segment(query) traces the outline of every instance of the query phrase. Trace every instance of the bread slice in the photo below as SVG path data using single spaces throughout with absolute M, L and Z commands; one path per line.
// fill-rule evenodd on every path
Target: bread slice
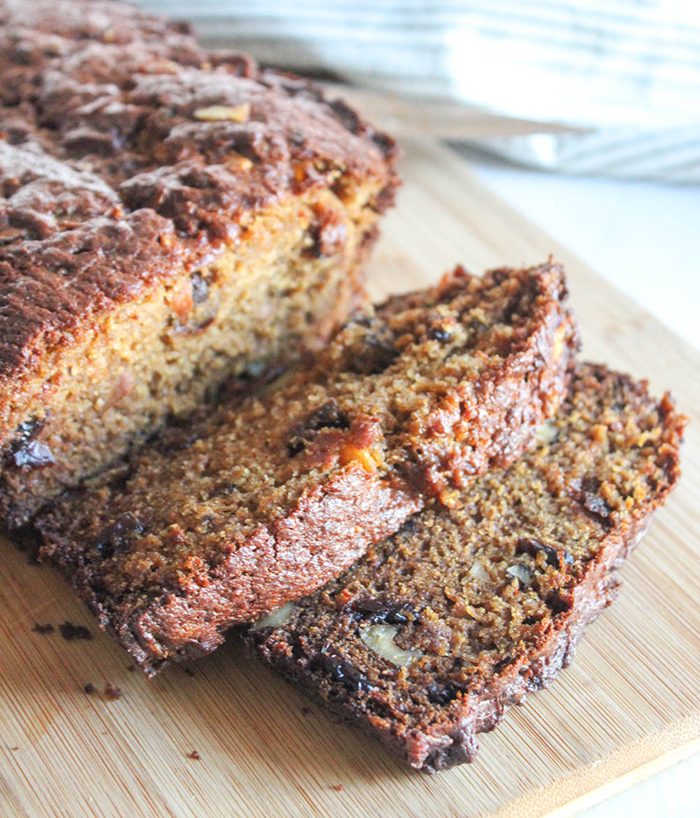
M 659 403 L 648 396 L 646 386 L 600 366 L 584 365 L 577 369 L 569 395 L 555 418 L 542 425 L 537 445 L 509 468 L 489 471 L 459 495 L 462 504 L 452 509 L 430 507 L 409 519 L 399 533 L 370 550 L 360 562 L 310 597 L 284 607 L 258 623 L 246 636 L 266 661 L 349 719 L 368 728 L 414 768 L 432 772 L 474 759 L 478 733 L 494 729 L 510 706 L 522 700 L 527 692 L 548 686 L 570 659 L 584 628 L 612 601 L 620 581 L 612 574 L 646 531 L 652 514 L 679 479 L 679 446 L 685 419 L 676 413 L 667 394 Z
M 565 390 L 567 367 L 578 342 L 573 319 L 564 304 L 566 293 L 562 268 L 549 264 L 529 270 L 495 270 L 479 279 L 460 269 L 429 290 L 397 297 L 346 325 L 310 368 L 300 370 L 277 389 L 221 411 L 174 440 L 170 437 L 135 454 L 127 469 L 63 500 L 37 520 L 46 543 L 43 553 L 63 567 L 81 596 L 145 669 L 152 672 L 169 659 L 205 654 L 223 641 L 222 632 L 232 624 L 247 621 L 315 589 L 358 558 L 368 546 L 392 533 L 431 496 L 451 505 L 466 483 L 489 467 L 510 462 L 528 445 L 543 420 L 554 413 Z
M 5 3 L 0 11 L 0 197 L 0 514 L 11 527 L 24 523 L 43 501 L 101 469 L 172 416 L 185 416 L 232 376 L 291 361 L 303 349 L 321 346 L 363 297 L 363 262 L 376 236 L 379 216 L 390 205 L 397 183 L 394 142 L 307 81 L 258 68 L 252 59 L 233 54 L 207 54 L 191 35 L 120 2 L 34 0 L 30 3 Z

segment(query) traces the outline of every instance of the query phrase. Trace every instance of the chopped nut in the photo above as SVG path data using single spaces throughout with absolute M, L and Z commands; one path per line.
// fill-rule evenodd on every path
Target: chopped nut
M 537 433 L 537 438 L 538 442 L 546 444 L 552 443 L 557 439 L 559 432 L 556 424 L 552 421 L 546 421 L 539 429 Z
M 250 103 L 246 102 L 237 106 L 213 105 L 195 110 L 193 118 L 204 121 L 231 121 L 241 123 L 248 121 L 250 113 Z
M 393 641 L 398 631 L 397 627 L 385 624 L 376 624 L 360 631 L 361 640 L 372 650 L 380 656 L 395 665 L 403 668 L 422 656 L 422 652 L 418 650 L 403 650 Z
M 481 562 L 475 561 L 473 565 L 469 568 L 469 575 L 473 578 L 480 581 L 485 581 L 489 579 L 489 575 Z
M 136 378 L 130 370 L 124 369 L 119 375 L 113 388 L 107 400 L 102 403 L 102 411 L 120 404 L 124 399 L 130 395 L 133 391 L 137 384 Z
M 241 171 L 245 172 L 250 170 L 253 166 L 253 161 L 247 157 L 242 156 L 238 154 L 232 154 L 224 163 L 234 171 Z
M 294 610 L 295 606 L 292 602 L 290 602 L 267 615 L 255 621 L 251 627 L 253 631 L 269 627 L 277 627 L 287 622 L 290 618 Z
M 555 333 L 552 350 L 552 358 L 554 361 L 558 361 L 564 349 L 564 340 L 567 328 L 566 324 L 562 324 L 558 328 Z
M 506 570 L 506 574 L 510 577 L 518 580 L 522 588 L 528 585 L 532 579 L 533 573 L 532 569 L 524 563 L 515 563 Z
M 173 61 L 166 59 L 155 59 L 144 66 L 143 69 L 145 73 L 154 74 L 162 74 L 175 75 L 179 73 L 180 69 L 180 65 Z

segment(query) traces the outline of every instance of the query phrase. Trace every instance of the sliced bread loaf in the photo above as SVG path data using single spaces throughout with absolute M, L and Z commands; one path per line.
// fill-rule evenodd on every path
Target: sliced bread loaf
M 371 729 L 393 751 L 415 768 L 431 772 L 474 759 L 478 733 L 494 729 L 510 706 L 522 700 L 527 692 L 548 686 L 570 659 L 585 626 L 611 602 L 620 583 L 613 573 L 646 530 L 653 512 L 665 499 L 679 477 L 679 446 L 685 419 L 675 412 L 668 395 L 658 402 L 649 396 L 645 385 L 598 366 L 580 366 L 558 416 L 542 425 L 537 445 L 509 468 L 490 471 L 460 494 L 461 505 L 451 509 L 431 507 L 410 518 L 396 535 L 371 549 L 361 561 L 312 596 L 274 612 L 246 633 L 266 661 L 349 719 Z
M 0 482 L 0 515 L 11 527 L 23 524 L 46 499 L 105 467 L 173 416 L 186 416 L 231 376 L 294 359 L 302 348 L 320 347 L 358 304 L 363 292 L 363 263 L 377 234 L 377 223 L 397 188 L 395 144 L 338 101 L 328 100 L 313 83 L 263 69 L 242 55 L 207 54 L 190 34 L 129 5 L 101 0 L 6 2 L 0 3 Z
M 222 632 L 234 623 L 249 621 L 320 586 L 362 555 L 369 545 L 391 534 L 431 496 L 448 505 L 458 503 L 465 484 L 489 467 L 506 465 L 521 453 L 545 418 L 553 415 L 565 390 L 568 365 L 578 342 L 573 319 L 566 308 L 563 270 L 554 264 L 526 270 L 495 270 L 479 279 L 459 269 L 432 289 L 390 299 L 376 310 L 348 323 L 308 369 L 300 369 L 279 386 L 232 408 L 226 407 L 173 440 L 172 436 L 137 452 L 126 466 L 69 495 L 39 516 L 37 524 L 46 541 L 43 553 L 62 566 L 83 598 L 147 670 L 152 671 L 170 659 L 204 654 L 222 642 Z

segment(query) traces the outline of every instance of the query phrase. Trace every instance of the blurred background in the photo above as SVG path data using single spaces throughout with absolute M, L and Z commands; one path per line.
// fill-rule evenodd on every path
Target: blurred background
M 246 50 L 265 63 L 322 79 L 374 123 L 400 139 L 439 138 L 467 158 L 483 182 L 692 344 L 700 346 L 700 0 L 346 0 L 139 0 L 148 9 L 191 21 L 207 45 Z M 587 812 L 587 818 L 652 817 L 672 811 L 675 818 L 700 816 L 697 800 L 700 758 L 696 757 Z
M 337 93 L 349 99 L 368 119 L 400 139 L 427 135 L 447 140 L 470 160 L 478 175 L 499 194 L 694 345 L 700 348 L 700 324 L 695 309 L 681 309 L 680 304 L 700 306 L 700 2 L 693 0 L 341 0 L 139 0 L 145 8 L 191 21 L 207 44 L 250 51 L 259 61 L 343 85 Z
M 201 0 L 196 4 L 174 0 L 144 0 L 143 6 L 194 21 L 201 37 L 227 47 L 234 43 L 266 63 L 349 81 L 363 90 L 374 89 L 379 95 L 364 94 L 376 118 L 392 120 L 395 133 L 429 132 L 472 139 L 485 150 L 531 166 L 574 173 L 596 173 L 628 178 L 651 178 L 683 183 L 700 182 L 700 4 L 695 0 L 541 0 L 525 3 L 518 0 L 261 0 Z M 498 118 L 488 123 L 484 111 Z

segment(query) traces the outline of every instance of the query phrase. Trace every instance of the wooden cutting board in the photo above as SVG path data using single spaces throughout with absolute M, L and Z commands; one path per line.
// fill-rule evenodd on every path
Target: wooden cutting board
M 621 575 L 625 582 L 618 601 L 589 630 L 572 665 L 549 691 L 532 696 L 524 708 L 515 708 L 498 730 L 484 738 L 476 763 L 431 777 L 406 770 L 367 736 L 336 721 L 253 660 L 246 659 L 233 639 L 213 655 L 187 668 L 173 667 L 151 682 L 129 669 L 129 659 L 109 636 L 98 633 L 93 621 L 52 568 L 32 566 L 10 543 L 0 542 L 3 578 L 0 588 L 0 815 L 5 816 L 351 816 L 460 816 L 471 818 L 569 816 L 700 748 L 700 415 L 700 357 L 668 330 L 477 183 L 462 159 L 433 143 L 409 143 L 402 168 L 406 183 L 397 208 L 388 218 L 371 270 L 376 294 L 422 286 L 459 260 L 475 271 L 496 265 L 540 262 L 551 253 L 568 267 L 574 308 L 581 322 L 586 356 L 649 378 L 656 393 L 670 387 L 692 420 L 684 452 L 684 480 Z M 65 622 L 87 625 L 95 634 L 93 641 L 66 641 L 57 633 L 39 635 L 32 624 Z M 116 701 L 101 694 L 107 682 L 122 690 Z M 96 692 L 83 692 L 89 682 Z

